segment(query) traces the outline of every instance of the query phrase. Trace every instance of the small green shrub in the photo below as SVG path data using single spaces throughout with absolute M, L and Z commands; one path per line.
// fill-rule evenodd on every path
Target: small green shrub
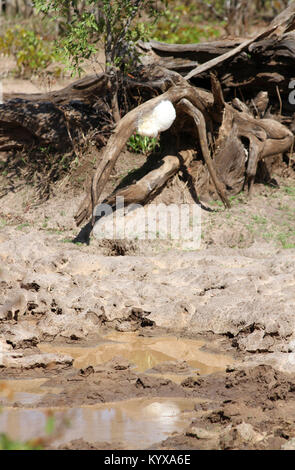
M 289 196 L 294 197 L 295 195 L 295 187 L 291 187 L 285 186 L 283 189 L 285 193 Z
M 13 56 L 16 60 L 17 68 L 16 72 L 18 76 L 24 76 L 39 72 L 45 69 L 50 64 L 60 59 L 55 49 L 54 43 L 49 41 L 45 41 L 41 36 L 32 30 L 26 29 L 20 26 L 16 26 L 6 30 L 5 34 L 0 36 L 0 53 Z
M 140 136 L 139 134 L 133 134 L 129 139 L 127 143 L 127 147 L 129 151 L 136 153 L 141 153 L 145 155 L 146 155 L 155 151 L 159 149 L 160 147 L 159 143 L 157 138 L 152 138 L 144 136 Z

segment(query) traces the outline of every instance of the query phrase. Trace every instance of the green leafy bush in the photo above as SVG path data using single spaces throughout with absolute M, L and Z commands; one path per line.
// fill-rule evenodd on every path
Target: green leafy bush
M 167 9 L 152 30 L 152 38 L 161 42 L 174 43 L 197 43 L 203 40 L 214 38 L 219 36 L 221 32 L 221 27 L 222 23 L 212 20 L 209 22 L 204 22 L 204 17 L 200 13 L 200 6 L 193 2 L 187 5 L 182 3 L 178 4 L 172 2 L 169 9 Z
M 117 67 L 126 71 L 130 61 L 134 67 L 138 53 L 134 45 L 137 40 L 145 38 L 145 29 L 139 20 L 145 14 L 151 24 L 155 21 L 160 13 L 158 6 L 167 0 L 85 0 L 83 4 L 76 0 L 33 0 L 37 11 L 50 16 L 54 20 L 62 23 L 63 32 L 58 42 L 70 64 L 73 71 L 81 72 L 81 60 L 88 59 L 97 51 L 97 45 L 103 43 L 106 59 L 106 69 L 113 72 Z
M 145 155 L 155 151 L 160 148 L 157 138 L 152 138 L 144 136 L 140 136 L 139 134 L 133 134 L 129 139 L 127 143 L 127 147 L 129 151 L 136 153 L 141 153 Z
M 6 30 L 5 34 L 0 36 L 0 53 L 13 56 L 15 58 L 17 66 L 17 74 L 20 76 L 24 76 L 39 72 L 45 69 L 51 63 L 58 60 L 59 58 L 54 46 L 53 42 L 46 41 L 38 34 L 31 30 L 18 26 Z

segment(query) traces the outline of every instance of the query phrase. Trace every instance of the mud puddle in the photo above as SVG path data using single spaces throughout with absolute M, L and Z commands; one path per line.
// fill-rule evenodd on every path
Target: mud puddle
M 52 445 L 56 447 L 79 438 L 91 443 L 118 443 L 125 449 L 143 449 L 160 442 L 175 432 L 182 432 L 190 424 L 197 399 L 184 399 L 178 398 L 168 399 L 158 398 L 156 399 L 134 399 L 117 403 L 102 404 L 93 406 L 68 409 L 26 409 L 4 408 L 0 414 L 0 432 L 4 431 L 13 439 L 24 441 L 39 438 L 46 438 L 45 429 L 49 413 L 53 413 L 56 423 L 56 427 L 59 431 L 57 438 L 53 440 Z
M 39 400 L 46 394 L 52 397 L 60 395 L 64 389 L 48 385 L 46 378 L 24 379 L 0 380 L 0 396 L 3 407 L 0 414 L 0 432 L 6 432 L 10 438 L 22 441 L 44 437 L 48 415 L 53 412 L 57 424 L 58 434 L 51 446 L 57 447 L 77 439 L 92 443 L 106 443 L 128 449 L 135 448 L 142 449 L 164 440 L 175 432 L 183 432 L 191 421 L 196 403 L 203 400 L 178 396 L 158 397 L 155 390 L 155 396 L 136 398 L 126 395 L 126 399 L 114 403 L 108 398 L 105 403 L 85 404 L 78 400 L 72 404 L 66 399 L 67 406 L 60 406 L 51 400 L 38 404 Z M 211 345 L 203 341 L 181 338 L 175 336 L 155 337 L 147 337 L 132 333 L 114 332 L 104 337 L 95 347 L 84 347 L 73 345 L 61 345 L 45 343 L 38 346 L 42 352 L 64 353 L 74 358 L 74 369 L 86 369 L 89 365 L 108 369 L 108 363 L 118 357 L 131 364 L 132 373 L 137 374 L 145 373 L 151 376 L 165 378 L 179 384 L 187 377 L 212 374 L 217 371 L 224 371 L 227 366 L 235 361 L 229 356 L 209 352 L 203 348 Z M 82 383 L 78 386 L 85 396 L 90 394 Z M 91 390 L 98 391 L 98 385 Z M 112 373 L 119 375 L 121 370 Z
M 113 332 L 104 338 L 107 342 L 102 343 L 95 347 L 64 346 L 54 345 L 48 343 L 40 345 L 41 351 L 45 353 L 60 353 L 69 355 L 75 359 L 73 364 L 75 368 L 85 368 L 91 365 L 96 366 L 107 362 L 118 356 L 122 357 L 129 361 L 134 367 L 134 371 L 139 372 L 149 372 L 172 380 L 179 384 L 185 376 L 197 374 L 204 375 L 210 374 L 219 371 L 224 371 L 227 365 L 234 363 L 232 357 L 222 354 L 218 354 L 202 350 L 203 346 L 210 346 L 205 341 L 180 338 L 175 336 L 157 337 L 146 337 L 140 336 L 136 333 L 127 333 Z

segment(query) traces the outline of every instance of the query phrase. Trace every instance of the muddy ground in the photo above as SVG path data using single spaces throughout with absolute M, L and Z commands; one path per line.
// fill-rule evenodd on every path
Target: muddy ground
M 55 184 L 47 201 L 39 202 L 37 189 L 20 174 L 0 170 L 1 199 L 0 214 L 0 405 L 0 431 L 23 441 L 40 437 L 45 448 L 96 449 L 154 448 L 161 449 L 295 449 L 295 179 L 292 165 L 283 164 L 275 176 L 277 186 L 257 185 L 251 201 L 243 194 L 232 199 L 232 209 L 224 210 L 220 203 L 209 198 L 203 200 L 201 245 L 198 250 L 190 249 L 178 241 L 165 240 L 143 241 L 112 241 L 92 239 L 90 245 L 72 242 L 79 233 L 73 218 L 82 198 L 86 171 L 93 167 L 93 161 L 81 158 L 69 175 Z M 145 156 L 123 151 L 105 192 L 109 194 L 121 180 L 143 164 Z M 176 176 L 154 202 L 177 203 L 192 202 L 185 184 Z M 45 418 L 54 414 L 57 422 L 52 437 L 44 436 Z
M 7 430 L 19 438 L 20 419 L 30 420 L 30 413 L 57 413 L 57 428 L 62 427 L 62 411 L 111 409 L 115 416 L 111 436 L 96 438 L 95 432 L 69 435 L 67 439 L 44 438 L 43 445 L 50 448 L 88 448 L 231 449 L 269 449 L 294 448 L 295 436 L 295 247 L 294 219 L 295 211 L 295 180 L 291 169 L 286 168 L 276 177 L 280 187 L 256 185 L 254 198 L 249 202 L 245 195 L 234 198 L 232 210 L 225 211 L 216 201 L 203 201 L 207 210 L 202 210 L 202 239 L 200 250 L 184 250 L 176 241 L 104 241 L 92 239 L 89 246 L 71 243 L 78 232 L 72 218 L 82 196 L 82 191 L 67 185 L 61 190 L 58 184 L 49 200 L 40 204 L 34 202 L 34 187 L 20 184 L 19 190 L 9 191 L 1 200 L 0 229 L 0 286 L 1 402 Z M 159 433 L 136 439 L 136 432 L 128 440 L 118 423 L 137 419 L 136 431 L 159 417 L 166 423 Z M 158 198 L 165 202 L 177 197 L 179 202 L 188 197 L 181 182 L 176 178 Z M 125 153 L 113 174 L 118 177 L 144 158 Z M 7 185 L 7 175 L 2 176 L 2 183 Z M 134 407 L 136 418 L 128 415 Z M 28 413 L 24 419 L 16 413 Z

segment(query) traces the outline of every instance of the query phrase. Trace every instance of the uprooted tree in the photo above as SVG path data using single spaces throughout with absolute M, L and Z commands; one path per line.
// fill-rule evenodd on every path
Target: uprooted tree
M 266 178 L 270 180 L 272 157 L 292 150 L 293 140 L 293 105 L 289 102 L 290 84 L 295 78 L 295 2 L 276 18 L 266 30 L 247 40 L 227 40 L 191 45 L 170 45 L 153 42 L 149 43 L 139 43 L 138 47 L 145 51 L 145 65 L 138 66 L 131 74 L 125 74 L 118 90 L 118 107 L 123 117 L 115 125 L 110 121 L 109 102 L 110 88 L 108 74 L 95 75 L 79 80 L 62 90 L 42 95 L 6 94 L 4 104 L 0 106 L 0 151 L 11 151 L 32 146 L 49 145 L 61 153 L 70 148 L 91 130 L 96 132 L 98 143 L 101 130 L 108 127 L 108 141 L 99 157 L 98 165 L 76 216 L 77 225 L 85 223 L 91 216 L 118 158 L 128 139 L 137 128 L 138 119 L 150 111 L 162 100 L 167 99 L 173 103 L 178 115 L 170 129 L 161 135 L 162 160 L 134 184 L 117 190 L 106 199 L 113 204 L 116 195 L 124 196 L 126 203 L 140 202 L 145 203 L 153 198 L 178 171 L 186 169 L 195 158 L 200 164 L 192 182 L 197 198 L 209 192 L 218 194 L 225 206 L 229 207 L 229 196 L 237 194 L 246 186 L 251 193 L 258 166 L 262 167 Z

